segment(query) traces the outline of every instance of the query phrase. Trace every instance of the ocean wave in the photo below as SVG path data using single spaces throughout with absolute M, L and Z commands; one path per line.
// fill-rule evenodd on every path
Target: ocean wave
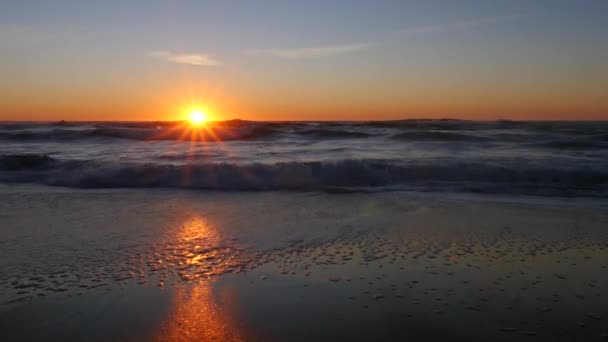
M 371 136 L 374 134 L 362 132 L 346 130 L 332 129 L 308 129 L 297 132 L 297 134 L 319 139 L 336 139 L 359 138 L 366 138 Z
M 401 165 L 394 161 L 366 159 L 360 160 L 343 160 L 331 162 L 289 162 L 269 164 L 237 164 L 219 163 L 174 165 L 160 164 L 116 163 L 82 160 L 65 160 L 46 155 L 30 154 L 0 156 L 0 182 L 26 182 L 82 188 L 107 188 L 124 187 L 129 188 L 154 187 L 205 189 L 235 191 L 295 190 L 302 191 L 362 190 L 377 191 L 393 188 L 427 191 L 446 191 L 546 195 L 557 196 L 585 196 L 608 197 L 608 170 L 583 168 L 577 169 L 563 169 L 514 165 L 510 167 L 476 163 L 424 163 Z
M 0 141 L 27 142 L 54 142 L 88 140 L 97 140 L 112 141 L 117 139 L 143 141 L 218 141 L 272 139 L 285 136 L 308 139 L 325 140 L 368 138 L 389 138 L 402 141 L 417 141 L 434 142 L 449 141 L 476 142 L 483 141 L 524 143 L 549 148 L 581 148 L 599 146 L 596 142 L 608 142 L 608 124 L 604 122 L 579 122 L 575 123 L 559 122 L 480 121 L 473 121 L 446 119 L 435 120 L 425 119 L 369 122 L 267 122 L 236 120 L 213 122 L 197 129 L 184 122 L 88 122 L 84 123 L 62 122 L 49 124 L 33 123 L 0 123 Z
M 608 148 L 608 142 L 598 139 L 566 139 L 562 140 L 556 140 L 539 143 L 534 143 L 530 146 L 545 148 L 565 150 L 585 150 L 604 149 Z
M 12 154 L 0 156 L 0 170 L 14 171 L 23 170 L 42 170 L 51 168 L 57 160 L 45 154 Z
M 212 141 L 249 140 L 259 139 L 271 136 L 277 132 L 273 128 L 262 125 L 250 125 L 252 126 L 234 127 L 228 128 L 221 126 L 207 128 L 193 129 L 187 126 L 183 126 L 175 128 L 160 128 L 152 129 L 130 128 L 96 128 L 94 135 L 101 137 L 109 137 L 136 140 L 159 141 L 165 140 L 182 141 Z
M 0 140 L 17 141 L 68 141 L 98 139 L 120 139 L 150 141 L 172 140 L 177 141 L 213 141 L 246 140 L 259 139 L 273 135 L 278 132 L 273 128 L 265 125 L 252 125 L 244 127 L 234 127 L 228 128 L 221 126 L 211 128 L 193 129 L 187 126 L 179 126 L 167 127 L 157 126 L 153 128 L 147 127 L 99 127 L 75 129 L 63 128 L 46 129 L 42 130 L 30 129 L 15 131 L 5 130 L 0 132 Z
M 55 129 L 45 130 L 25 129 L 27 130 L 13 131 L 0 131 L 0 140 L 17 141 L 68 141 L 77 140 L 95 137 L 97 129 L 81 129 L 77 130 L 69 129 Z
M 424 130 L 422 131 L 407 131 L 392 135 L 391 138 L 398 140 L 407 141 L 476 141 L 486 141 L 490 139 L 482 136 L 463 133 L 448 132 L 440 131 L 430 131 Z
M 518 128 L 523 130 L 542 133 L 549 133 L 567 136 L 577 136 L 581 137 L 601 135 L 608 135 L 608 126 L 606 121 L 573 122 L 557 121 L 553 122 L 549 121 L 543 122 L 526 122 L 525 124 L 521 124 Z
M 365 121 L 354 123 L 355 125 L 360 126 L 378 128 L 390 128 L 413 129 L 429 130 L 433 129 L 442 130 L 451 130 L 472 129 L 485 127 L 489 126 L 487 122 L 473 121 L 469 120 L 451 119 L 410 119 L 381 121 Z

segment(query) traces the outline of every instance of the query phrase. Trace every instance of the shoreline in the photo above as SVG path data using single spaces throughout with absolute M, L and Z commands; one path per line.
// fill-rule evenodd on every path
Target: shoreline
M 17 183 L 0 183 L 0 194 L 31 192 L 59 192 L 104 193 L 138 191 L 143 191 L 162 194 L 177 194 L 181 193 L 198 194 L 229 195 L 258 194 L 311 195 L 348 196 L 352 195 L 369 196 L 388 194 L 402 195 L 407 198 L 429 200 L 429 201 L 450 203 L 451 202 L 480 202 L 494 204 L 520 205 L 532 206 L 536 205 L 544 207 L 575 207 L 600 209 L 608 206 L 608 198 L 588 196 L 549 196 L 522 194 L 510 194 L 486 193 L 426 191 L 408 190 L 399 189 L 382 191 L 347 191 L 297 190 L 293 191 L 287 190 L 229 190 L 159 187 L 142 188 L 138 187 L 117 187 L 83 188 L 55 185 L 48 185 L 23 182 Z

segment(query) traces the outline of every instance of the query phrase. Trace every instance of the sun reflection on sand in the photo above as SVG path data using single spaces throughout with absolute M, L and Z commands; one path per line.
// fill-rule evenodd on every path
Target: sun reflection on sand
M 185 265 L 201 265 L 206 261 L 216 259 L 224 250 L 220 249 L 220 237 L 217 230 L 200 217 L 195 217 L 182 227 L 184 228 L 178 233 L 177 238 L 181 243 L 186 243 L 190 250 L 183 255 L 184 257 L 180 264 Z
M 181 230 L 177 232 L 176 238 L 180 241 L 188 242 L 199 239 L 204 239 L 211 244 L 216 244 L 219 240 L 219 234 L 218 230 L 206 221 L 206 220 L 199 216 L 195 216 L 189 220 L 182 226 Z M 201 246 L 194 246 L 197 247 Z
M 155 339 L 159 341 L 244 341 L 242 334 L 239 330 L 235 319 L 231 314 L 231 309 L 235 304 L 236 299 L 232 292 L 222 292 L 218 299 L 210 281 L 202 281 L 190 286 L 180 286 L 175 289 L 171 312 L 167 320 L 161 324 L 160 330 Z
M 231 249 L 222 245 L 222 237 L 216 227 L 200 216 L 194 216 L 186 221 L 174 235 L 174 244 L 169 248 L 170 253 L 164 257 L 177 266 L 177 273 L 182 280 L 187 280 L 192 282 L 179 284 L 172 288 L 173 296 L 170 312 L 166 320 L 160 325 L 160 329 L 155 339 L 159 341 L 239 341 L 243 340 L 234 318 L 231 314 L 236 304 L 236 299 L 233 293 L 225 289 L 220 292 L 214 290 L 213 284 L 216 274 L 221 274 L 234 265 L 233 260 L 230 256 Z
M 206 278 L 224 273 L 234 265 L 234 249 L 222 242 L 222 238 L 219 233 L 218 229 L 208 222 L 201 216 L 195 216 L 190 219 L 175 233 L 174 242 L 168 245 L 163 257 L 170 265 L 174 265 L 178 276 L 183 280 L 192 280 L 200 278 Z

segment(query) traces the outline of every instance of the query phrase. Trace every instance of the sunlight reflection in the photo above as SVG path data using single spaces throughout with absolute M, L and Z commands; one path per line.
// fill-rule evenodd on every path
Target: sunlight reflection
M 169 317 L 160 325 L 160 329 L 155 339 L 159 341 L 243 341 L 242 337 L 232 313 L 236 312 L 236 297 L 233 292 L 224 288 L 220 291 L 213 287 L 215 276 L 231 270 L 237 265 L 234 259 L 234 250 L 223 243 L 218 229 L 206 219 L 200 216 L 195 216 L 188 219 L 175 233 L 172 238 L 173 242 L 164 258 L 176 266 L 177 273 L 182 280 L 187 281 L 171 288 L 174 292 Z
M 220 237 L 217 230 L 210 224 L 200 216 L 195 216 L 188 221 L 183 225 L 181 230 L 177 234 L 177 239 L 181 241 L 187 242 L 199 239 L 209 240 L 211 244 L 218 242 Z
M 218 229 L 200 216 L 194 216 L 186 221 L 178 230 L 171 235 L 170 241 L 160 247 L 148 261 L 149 267 L 156 271 L 162 271 L 161 281 L 164 283 L 171 275 L 177 276 L 184 281 L 189 281 L 199 279 L 208 279 L 222 274 L 243 271 L 245 259 L 243 249 L 237 246 L 235 240 L 221 236 Z
M 172 306 L 172 311 L 166 321 L 162 323 L 159 333 L 155 339 L 159 341 L 244 341 L 237 325 L 236 319 L 231 314 L 231 309 L 235 304 L 236 299 L 233 293 L 229 291 L 223 291 L 217 298 L 213 287 L 210 281 L 203 281 L 189 286 L 180 286 L 176 288 Z

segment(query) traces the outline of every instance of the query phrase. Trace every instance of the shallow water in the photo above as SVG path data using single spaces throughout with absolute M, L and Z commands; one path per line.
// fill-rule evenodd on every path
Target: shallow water
M 0 328 L 9 339 L 32 338 L 44 340 L 62 339 L 135 340 L 365 340 L 418 338 L 453 340 L 574 340 L 601 340 L 606 333 L 608 281 L 604 275 L 608 266 L 608 217 L 600 200 L 568 200 L 516 201 L 485 196 L 434 196 L 400 192 L 357 194 L 270 192 L 253 193 L 199 192 L 172 190 L 79 190 L 30 186 L 4 186 L 0 188 L 0 269 Z

